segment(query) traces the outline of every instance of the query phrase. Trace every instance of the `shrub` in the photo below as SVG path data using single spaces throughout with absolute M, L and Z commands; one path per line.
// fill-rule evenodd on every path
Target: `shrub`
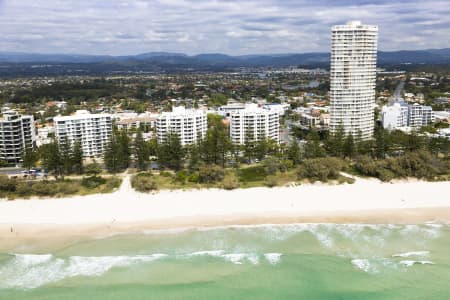
M 7 175 L 0 175 L 0 191 L 5 192 L 14 192 L 16 189 L 16 182 L 14 179 L 10 179 Z
M 198 183 L 199 181 L 199 176 L 198 172 L 193 172 L 195 173 L 190 174 L 188 178 L 188 181 L 194 183 Z
M 223 180 L 223 179 L 225 175 L 224 169 L 220 167 L 215 165 L 212 165 L 208 166 L 204 166 L 200 167 L 198 174 L 198 181 L 201 183 L 212 183 Z
M 132 187 L 138 191 L 143 192 L 148 192 L 153 191 L 158 189 L 156 180 L 153 178 L 151 174 L 147 173 L 140 173 L 132 177 L 131 182 Z
M 169 172 L 165 171 L 161 171 L 160 174 L 160 176 L 165 177 L 172 177 L 172 174 Z
M 93 189 L 98 187 L 106 183 L 106 179 L 102 178 L 104 177 L 96 176 L 91 176 L 89 177 L 84 177 L 81 182 L 82 186 L 83 186 L 89 189 Z
M 238 179 L 234 172 L 229 172 L 224 178 L 222 183 L 222 187 L 227 190 L 232 190 L 238 188 L 240 184 Z
M 48 182 L 50 181 L 43 180 L 45 181 L 40 181 L 33 184 L 31 189 L 33 194 L 35 195 L 42 196 L 52 196 L 56 194 L 58 192 L 56 188 L 55 190 L 55 184 Z
M 99 174 L 102 173 L 102 169 L 100 165 L 96 162 L 92 162 L 94 163 L 86 164 L 88 165 L 84 166 L 84 172 L 89 175 L 94 176 Z
M 294 167 L 294 162 L 291 160 L 282 160 L 279 169 L 281 172 L 285 172 Z
M 264 184 L 268 187 L 274 187 L 278 185 L 278 179 L 277 175 L 270 175 L 265 179 Z
M 106 184 L 105 190 L 113 190 L 120 187 L 122 180 L 120 178 L 116 177 L 112 177 L 107 179 Z
M 261 181 L 264 180 L 267 175 L 266 167 L 262 166 L 253 166 L 251 167 L 243 168 L 238 171 L 238 176 L 240 181 L 243 182 Z
M 396 177 L 395 173 L 394 173 L 388 169 L 379 168 L 381 169 L 377 171 L 377 177 L 381 180 L 386 182 L 391 180 L 395 178 Z
M 50 185 L 54 185 L 55 190 L 60 194 L 67 195 L 76 194 L 79 190 L 80 187 L 78 183 L 70 181 L 59 181 L 54 184 L 50 184 Z
M 18 195 L 23 196 L 27 196 L 31 194 L 32 194 L 32 185 L 34 185 L 30 182 L 19 182 L 16 187 L 16 191 Z
M 383 181 L 389 181 L 395 178 L 408 177 L 408 176 L 420 178 L 432 179 L 437 176 L 445 174 L 449 171 L 449 166 L 447 162 L 443 161 L 436 157 L 425 151 L 416 151 L 414 152 L 410 152 L 400 157 L 395 157 L 378 160 L 373 160 L 366 156 L 358 158 L 354 167 L 357 172 L 363 175 L 376 177 Z
M 268 158 L 263 161 L 263 165 L 267 174 L 272 175 L 276 173 L 280 168 L 281 163 L 277 160 L 279 159 L 274 158 L 270 157 L 272 158 Z
M 339 175 L 339 172 L 345 170 L 347 164 L 342 160 L 337 158 L 331 157 L 325 157 L 327 158 L 322 158 L 308 159 L 303 161 L 300 165 L 297 171 L 297 175 L 299 179 L 308 179 L 313 181 L 318 180 L 324 182 L 326 182 L 331 179 L 337 179 Z
M 175 174 L 174 179 L 177 182 L 184 184 L 186 181 L 188 177 L 188 173 L 184 170 L 180 170 L 182 171 L 179 171 Z

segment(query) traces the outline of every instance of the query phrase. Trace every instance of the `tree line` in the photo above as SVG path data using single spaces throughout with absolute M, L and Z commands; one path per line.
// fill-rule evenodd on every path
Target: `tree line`
M 167 138 L 159 144 L 155 137 L 148 141 L 144 140 L 142 131 L 138 129 L 132 137 L 126 130 L 114 129 L 109 142 L 105 148 L 103 161 L 106 169 L 112 173 L 118 173 L 132 166 L 142 171 L 147 170 L 152 162 L 157 162 L 160 169 L 170 169 L 176 171 L 186 170 L 190 174 L 196 172 L 205 167 L 217 166 L 223 169 L 230 167 L 238 168 L 242 163 L 247 164 L 270 159 L 275 160 L 286 168 L 301 165 L 306 160 L 330 157 L 340 158 L 352 162 L 358 161 L 360 166 L 370 160 L 381 160 L 404 156 L 408 159 L 414 157 L 405 155 L 412 152 L 425 152 L 439 160 L 448 160 L 448 156 L 450 143 L 448 139 L 431 137 L 415 132 L 408 134 L 398 131 L 388 131 L 380 127 L 375 128 L 374 138 L 370 140 L 362 140 L 360 136 L 346 135 L 342 127 L 335 132 L 320 136 L 316 129 L 311 129 L 304 139 L 300 142 L 294 141 L 287 145 L 263 138 L 258 140 L 250 135 L 246 136 L 244 144 L 240 145 L 233 144 L 230 139 L 228 128 L 219 116 L 208 115 L 208 128 L 203 139 L 196 144 L 183 146 L 179 136 L 174 133 L 168 133 Z M 51 144 L 42 145 L 37 151 L 26 149 L 23 156 L 23 166 L 27 169 L 31 169 L 39 159 L 43 168 L 57 177 L 67 174 L 99 173 L 99 164 L 83 166 L 83 154 L 80 141 L 76 141 L 72 144 L 64 142 L 59 143 L 55 140 Z

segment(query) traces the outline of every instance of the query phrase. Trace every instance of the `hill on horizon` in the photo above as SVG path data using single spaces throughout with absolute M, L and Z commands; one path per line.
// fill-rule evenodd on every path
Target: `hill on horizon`
M 119 64 L 128 62 L 135 63 L 150 63 L 176 65 L 203 65 L 231 67 L 248 66 L 279 66 L 302 65 L 324 65 L 329 63 L 330 54 L 326 52 L 318 52 L 302 53 L 247 55 L 234 56 L 220 53 L 209 53 L 194 55 L 187 55 L 182 53 L 160 52 L 151 52 L 134 55 L 117 56 L 105 55 L 49 54 L 32 53 L 10 52 L 0 52 L 0 63 L 64 63 L 66 64 L 115 63 Z M 405 64 L 450 64 L 450 48 L 442 49 L 412 50 L 388 51 L 378 51 L 378 65 Z

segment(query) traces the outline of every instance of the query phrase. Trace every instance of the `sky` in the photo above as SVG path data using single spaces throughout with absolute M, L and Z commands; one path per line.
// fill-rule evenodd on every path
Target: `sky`
M 93 54 L 110 55 L 127 55 L 159 51 L 176 52 L 189 54 L 210 53 L 223 53 L 233 55 L 281 53 L 327 52 L 330 47 L 330 27 L 335 24 L 344 24 L 350 20 L 359 20 L 366 24 L 379 25 L 379 49 L 384 51 L 438 48 L 450 48 L 450 0 L 302 0 L 102 0 L 0 0 L 0 51 L 6 52 Z

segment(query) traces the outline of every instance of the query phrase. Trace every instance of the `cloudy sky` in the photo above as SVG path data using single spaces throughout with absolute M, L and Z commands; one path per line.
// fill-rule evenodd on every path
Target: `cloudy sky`
M 105 0 L 0 0 L 0 51 L 123 55 L 157 51 L 181 52 L 189 54 L 206 53 L 247 54 L 280 53 L 294 53 L 329 50 L 330 25 L 344 23 L 352 19 L 379 26 L 379 49 L 385 50 L 440 48 L 450 47 L 450 0 L 310 0 Z

